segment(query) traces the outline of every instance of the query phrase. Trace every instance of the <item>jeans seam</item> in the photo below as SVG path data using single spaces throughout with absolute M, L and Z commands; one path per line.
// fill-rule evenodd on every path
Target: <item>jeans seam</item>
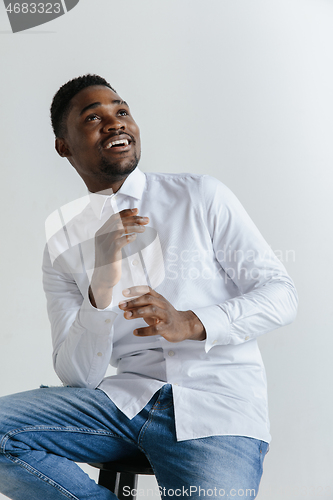
M 171 402 L 167 404 L 168 405 L 162 407 L 162 406 L 157 405 L 157 403 L 155 403 L 155 405 L 153 407 L 154 410 L 164 410 L 169 408 L 173 405 L 173 401 L 171 401 Z
M 151 468 L 152 469 L 156 480 L 158 484 L 159 487 L 160 485 L 160 483 L 159 478 L 154 466 L 153 462 L 151 461 L 149 453 L 147 452 L 140 446 L 140 448 L 147 458 L 150 464 Z
M 153 414 L 155 411 L 154 405 L 149 412 L 149 416 L 145 423 L 142 427 L 138 436 L 138 442 L 137 444 L 140 450 L 144 453 L 148 460 L 153 471 L 155 477 L 159 485 L 158 477 L 153 462 L 151 461 L 149 453 L 147 452 L 141 444 L 147 429 L 150 424 L 152 420 Z
M 160 394 L 159 396 L 155 404 L 154 404 L 149 412 L 149 415 L 146 421 L 142 427 L 139 433 L 137 441 L 141 449 L 143 450 L 143 448 L 141 447 L 141 443 L 143 439 L 147 429 L 151 422 L 154 414 L 158 407 L 157 403 L 160 397 Z
M 260 442 L 259 451 L 259 465 L 261 473 L 262 476 L 263 472 L 263 467 L 264 461 L 266 454 L 267 453 L 263 453 L 263 445 L 265 442 L 261 440 Z M 258 492 L 257 493 L 258 495 Z
M 27 427 L 12 430 L 5 434 L 2 439 L 0 445 L 0 451 L 5 454 L 6 452 L 6 442 L 14 436 L 21 433 L 28 432 L 35 432 L 39 431 L 50 432 L 72 432 L 87 434 L 98 435 L 102 435 L 115 437 L 124 439 L 123 437 L 113 433 L 111 431 L 97 430 L 88 429 L 84 428 L 70 427 L 59 427 L 37 426 Z
M 150 412 L 149 411 L 149 416 L 148 418 L 142 427 L 139 433 L 138 438 L 138 444 L 140 448 L 141 449 L 143 450 L 142 446 L 141 448 L 141 443 L 143 439 L 147 429 L 151 422 L 153 416 L 154 408 L 153 406 Z
M 59 484 L 47 476 L 36 469 L 26 462 L 13 456 L 7 452 L 3 452 L 4 456 L 9 460 L 15 463 L 25 469 L 29 473 L 35 476 L 39 479 L 44 481 L 44 482 L 58 490 L 58 491 L 71 500 L 79 500 L 79 498 L 75 496 L 68 491 Z
M 143 451 L 143 449 L 140 443 L 141 443 L 148 428 L 152 420 L 153 416 L 154 413 L 158 410 L 164 410 L 170 408 L 173 404 L 173 400 L 170 401 L 166 406 L 162 407 L 159 406 L 159 401 L 161 397 L 161 389 L 160 392 L 156 402 L 154 404 L 149 412 L 149 416 L 146 421 L 144 425 L 142 427 L 138 436 L 138 444 Z

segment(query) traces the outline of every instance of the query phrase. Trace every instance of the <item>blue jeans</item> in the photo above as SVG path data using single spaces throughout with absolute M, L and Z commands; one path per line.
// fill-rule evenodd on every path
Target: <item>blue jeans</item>
M 262 473 L 263 461 L 269 445 L 265 442 L 241 436 L 216 436 L 177 442 L 175 432 L 171 385 L 165 385 L 136 417 L 130 421 L 101 390 L 64 387 L 44 388 L 0 398 L 0 492 L 14 500 L 62 500 L 66 498 L 73 500 L 115 500 L 115 495 L 93 481 L 75 462 L 104 462 L 133 456 L 143 451 L 151 463 L 157 479 L 162 498 L 179 497 L 201 498 L 206 497 L 254 499 L 257 493 Z

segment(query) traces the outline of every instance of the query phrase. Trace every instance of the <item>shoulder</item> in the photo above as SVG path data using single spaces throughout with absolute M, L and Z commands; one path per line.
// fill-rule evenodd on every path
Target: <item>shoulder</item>
M 181 185 L 187 182 L 196 183 L 200 182 L 203 175 L 194 174 L 190 173 L 168 173 L 150 172 L 146 172 L 145 175 L 148 183 L 159 183 L 168 185 L 169 184 L 177 185 L 177 184 Z
M 146 173 L 146 195 L 151 202 L 162 203 L 165 199 L 170 207 L 173 207 L 175 203 L 183 205 L 191 204 L 196 210 L 201 204 L 202 199 L 201 192 L 202 192 L 201 185 L 203 176 L 190 173 Z
M 216 178 L 206 174 L 182 173 L 153 173 L 149 172 L 145 174 L 147 182 L 146 185 L 148 189 L 166 188 L 184 190 L 184 191 L 199 190 L 206 194 L 211 195 L 217 191 L 228 193 L 230 192 L 226 185 Z
M 164 193 L 171 197 L 183 198 L 191 200 L 195 206 L 204 206 L 207 208 L 216 203 L 221 204 L 225 204 L 234 203 L 236 198 L 232 192 L 225 184 L 215 177 L 205 174 L 183 173 L 150 173 L 145 173 L 146 179 L 146 193 L 150 196 Z
M 214 177 L 207 174 L 196 174 L 187 172 L 183 173 L 171 173 L 149 172 L 145 172 L 144 175 L 146 176 L 147 182 L 157 182 L 169 184 L 182 184 L 185 182 L 189 182 L 193 184 L 200 184 L 204 183 L 208 187 L 214 187 L 218 185 L 227 189 L 227 186 L 218 179 Z

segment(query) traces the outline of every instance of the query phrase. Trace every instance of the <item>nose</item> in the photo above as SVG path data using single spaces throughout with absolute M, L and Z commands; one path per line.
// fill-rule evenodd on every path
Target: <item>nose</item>
M 103 130 L 105 133 L 109 133 L 110 131 L 115 130 L 125 129 L 125 127 L 123 123 L 119 117 L 113 116 L 109 116 L 104 126 L 103 125 Z

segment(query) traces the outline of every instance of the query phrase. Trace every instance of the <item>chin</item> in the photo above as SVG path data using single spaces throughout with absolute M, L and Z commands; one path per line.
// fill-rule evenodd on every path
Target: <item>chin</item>
M 111 181 L 120 180 L 125 177 L 126 177 L 135 170 L 139 162 L 139 158 L 135 157 L 130 161 L 125 164 L 121 164 L 121 162 L 116 162 L 112 163 L 108 161 L 103 158 L 100 165 L 100 171 L 101 177 L 105 180 Z

